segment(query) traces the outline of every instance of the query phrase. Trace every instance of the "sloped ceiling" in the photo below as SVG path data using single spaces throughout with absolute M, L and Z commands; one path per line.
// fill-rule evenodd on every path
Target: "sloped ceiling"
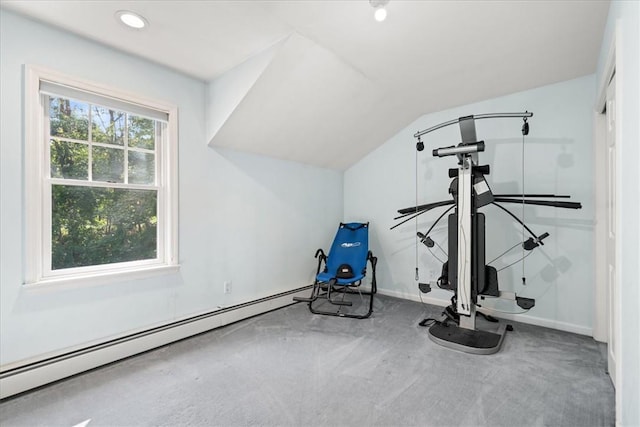
M 366 126 L 372 119 L 382 119 L 378 105 L 384 101 L 383 88 L 378 86 L 366 76 L 343 61 L 331 51 L 298 34 L 293 34 L 277 47 L 277 52 L 233 112 L 211 139 L 210 145 L 227 147 L 337 169 L 345 168 L 368 152 L 369 145 L 360 141 L 374 136 Z M 213 95 L 210 101 L 215 104 L 218 99 Z
M 373 21 L 373 10 L 367 1 L 113 1 L 2 1 L 2 6 L 173 68 L 208 82 L 208 143 L 213 147 L 227 147 L 334 169 L 345 169 L 387 140 L 393 134 L 423 114 L 594 73 L 610 2 L 593 0 L 472 1 L 389 1 L 387 21 L 380 23 Z M 113 16 L 120 9 L 136 10 L 148 19 L 151 26 L 143 31 L 131 31 L 121 27 Z

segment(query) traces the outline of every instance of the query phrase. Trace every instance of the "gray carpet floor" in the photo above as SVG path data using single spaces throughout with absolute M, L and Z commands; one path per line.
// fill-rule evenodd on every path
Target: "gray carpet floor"
M 614 426 L 614 390 L 605 371 L 606 361 L 598 344 L 592 338 L 514 322 L 514 331 L 508 333 L 500 353 L 486 356 L 466 354 L 438 346 L 427 337 L 427 329 L 416 324 L 425 317 L 439 317 L 441 308 L 377 295 L 372 318 L 359 320 L 310 314 L 305 304 L 297 304 L 194 337 L 0 402 L 0 424 L 4 427 L 23 425 L 73 426 L 90 419 L 88 426 L 479 426 Z

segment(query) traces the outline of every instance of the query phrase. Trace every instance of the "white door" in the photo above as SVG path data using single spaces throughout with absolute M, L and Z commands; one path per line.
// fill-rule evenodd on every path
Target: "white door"
M 615 387 L 616 357 L 618 323 L 617 316 L 617 297 L 618 293 L 616 279 L 616 252 L 615 248 L 616 230 L 616 140 L 615 126 L 616 118 L 615 87 L 615 74 L 614 74 L 607 89 L 606 106 L 606 168 L 605 172 L 606 180 L 606 199 L 607 206 L 606 227 L 607 231 L 606 244 L 606 260 L 609 319 L 608 336 L 608 368 L 609 374 Z

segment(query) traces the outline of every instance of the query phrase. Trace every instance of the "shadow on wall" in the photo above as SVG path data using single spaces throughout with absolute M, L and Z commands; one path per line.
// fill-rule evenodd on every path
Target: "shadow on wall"
M 535 170 L 536 166 L 530 158 L 532 149 L 540 149 L 543 156 L 548 156 L 550 147 L 558 147 L 561 152 L 557 154 L 555 162 L 545 162 L 544 166 L 553 167 L 559 167 L 564 169 L 573 167 L 575 162 L 573 153 L 567 151 L 567 147 L 572 145 L 576 142 L 570 138 L 534 138 L 526 135 L 523 148 L 523 143 L 521 138 L 511 138 L 485 139 L 485 151 L 479 154 L 481 164 L 496 164 L 498 152 L 507 148 L 512 148 L 511 152 L 517 151 L 521 156 L 524 147 L 524 153 L 525 169 L 530 169 Z M 520 165 L 521 157 L 510 159 Z M 532 159 L 535 161 L 541 161 L 543 160 Z
M 526 193 L 567 194 L 571 196 L 572 201 L 585 202 L 579 199 L 586 186 L 572 180 L 562 179 L 567 175 L 557 169 L 572 169 L 577 167 L 574 152 L 574 140 L 570 138 L 538 138 L 526 137 L 523 145 L 522 138 L 507 138 L 486 140 L 486 151 L 479 154 L 479 165 L 489 164 L 492 172 L 486 177 L 493 194 L 519 194 L 522 190 L 522 154 L 524 149 L 525 182 L 532 190 L 525 189 Z M 397 228 L 396 249 L 390 256 L 407 251 L 418 245 L 420 266 L 432 272 L 437 264 L 447 259 L 448 241 L 446 216 L 429 234 L 436 244 L 433 248 L 426 248 L 415 240 L 416 227 L 423 234 L 447 207 L 440 207 L 418 218 L 418 224 L 413 220 Z M 496 268 L 508 268 L 511 264 L 518 265 L 522 252 L 500 260 L 502 252 L 513 246 L 514 253 L 523 239 L 521 226 L 495 207 L 490 205 L 481 209 L 487 219 L 487 262 L 497 261 Z M 539 235 L 548 231 L 555 238 L 559 231 L 592 232 L 594 224 L 589 213 L 563 209 L 561 213 L 554 207 L 526 206 L 525 223 Z M 559 254 L 557 248 L 540 247 L 535 251 L 541 259 L 528 265 L 535 268 L 526 275 L 538 277 L 542 282 L 554 283 L 573 266 L 568 257 Z M 426 182 L 435 181 L 441 186 L 446 182 L 451 183 L 445 170 L 457 167 L 457 158 L 447 160 L 432 157 L 428 155 L 417 163 L 419 168 L 418 177 Z M 519 218 L 522 208 L 518 204 L 504 205 Z M 441 202 L 434 193 L 438 190 L 428 189 L 432 197 L 418 203 Z M 514 278 L 519 274 L 512 272 Z M 587 204 L 591 203 L 587 196 Z
M 556 281 L 562 274 L 567 272 L 571 268 L 572 264 L 567 257 L 563 256 L 556 257 L 555 259 L 549 259 L 547 255 L 545 255 L 549 262 L 540 272 L 540 276 L 545 282 L 550 283 Z

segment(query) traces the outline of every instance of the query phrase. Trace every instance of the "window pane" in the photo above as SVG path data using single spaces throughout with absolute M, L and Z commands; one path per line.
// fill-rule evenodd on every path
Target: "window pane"
M 129 140 L 128 145 L 132 147 L 154 150 L 155 142 L 155 120 L 129 115 L 128 122 L 128 136 Z
M 60 178 L 88 180 L 88 145 L 84 144 L 62 141 L 53 138 L 50 142 L 50 163 L 51 177 L 56 178 Z
M 88 140 L 88 104 L 72 100 L 61 98 L 50 98 L 49 110 L 50 122 L 50 132 L 51 136 L 63 137 L 68 138 L 86 141 Z
M 94 146 L 92 152 L 92 159 L 93 181 L 99 181 L 119 183 L 124 182 L 124 150 L 120 149 L 100 147 Z
M 155 155 L 150 153 L 137 152 L 133 151 L 128 151 L 128 165 L 129 183 L 136 184 L 154 184 L 155 180 Z
M 92 141 L 102 143 L 120 145 L 124 145 L 125 117 L 125 113 L 98 106 L 92 106 Z
M 136 190 L 52 185 L 52 270 L 60 269 L 141 260 L 157 258 L 157 192 L 153 190 Z

